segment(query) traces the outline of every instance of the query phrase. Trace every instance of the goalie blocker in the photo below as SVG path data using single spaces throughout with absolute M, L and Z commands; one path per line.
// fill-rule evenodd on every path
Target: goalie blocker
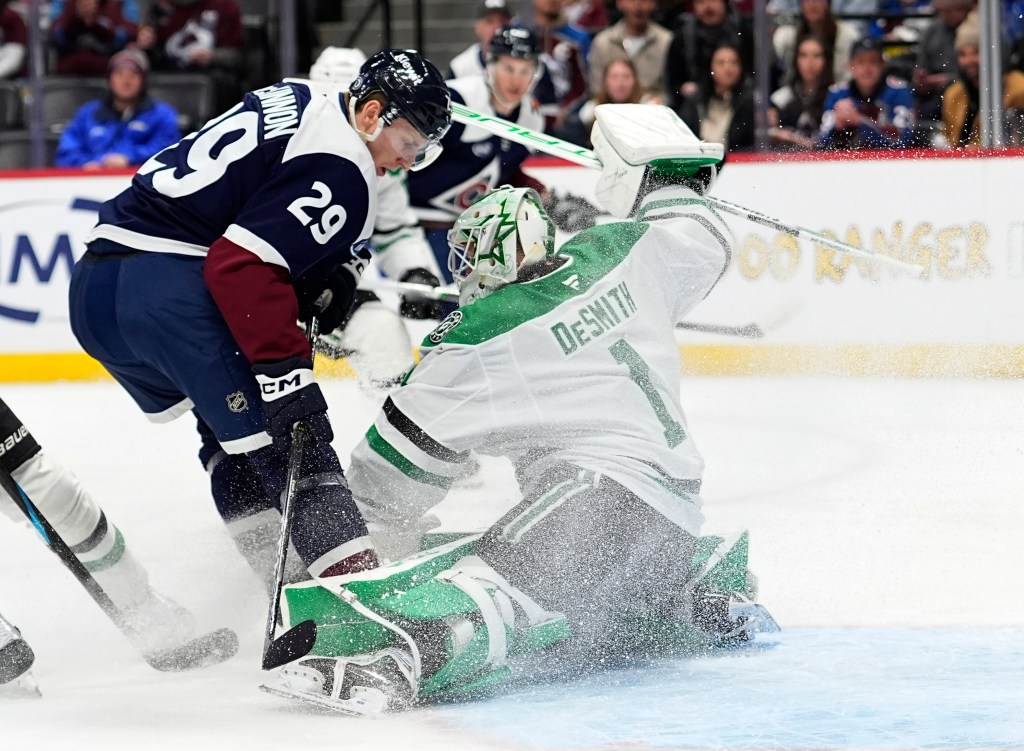
M 596 156 L 600 159 L 602 170 L 596 189 L 596 195 L 602 207 L 614 216 L 625 219 L 633 215 L 641 199 L 656 188 L 671 184 L 682 184 L 702 194 L 710 187 L 724 158 L 724 149 L 721 144 L 701 141 L 677 115 L 667 107 L 636 104 L 604 104 L 595 108 L 595 126 L 591 135 Z

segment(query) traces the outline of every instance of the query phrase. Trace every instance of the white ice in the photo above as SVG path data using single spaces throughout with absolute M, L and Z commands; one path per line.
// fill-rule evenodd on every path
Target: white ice
M 1020 487 L 1024 455 L 1024 392 L 1017 381 L 684 378 L 681 386 L 691 429 L 707 462 L 704 491 L 707 532 L 751 530 L 751 567 L 759 575 L 762 599 L 785 630 L 777 647 L 722 658 L 659 664 L 557 687 L 542 687 L 501 699 L 365 720 L 325 714 L 282 702 L 257 691 L 265 605 L 261 589 L 231 545 L 208 496 L 205 476 L 195 457 L 199 441 L 188 418 L 166 426 L 151 426 L 113 383 L 3 386 L 3 396 L 50 453 L 79 476 L 150 570 L 155 585 L 195 611 L 204 627 L 231 626 L 243 640 L 237 658 L 204 672 L 168 675 L 149 669 L 29 528 L 0 521 L 0 610 L 20 627 L 38 655 L 34 670 L 43 699 L 0 701 L 0 748 L 4 751 L 160 749 L 431 749 L 666 748 L 1024 747 L 1024 502 Z M 346 457 L 375 412 L 351 380 L 327 383 L 339 452 Z M 494 480 L 445 508 L 442 517 L 451 528 L 481 521 L 514 496 L 506 475 L 496 466 Z

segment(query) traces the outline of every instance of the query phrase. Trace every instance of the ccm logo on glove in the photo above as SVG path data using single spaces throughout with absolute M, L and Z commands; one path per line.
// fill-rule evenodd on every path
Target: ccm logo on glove
M 292 370 L 286 374 L 279 376 L 256 374 L 256 378 L 264 401 L 273 401 L 287 396 L 313 383 L 314 378 L 312 369 L 301 368 Z

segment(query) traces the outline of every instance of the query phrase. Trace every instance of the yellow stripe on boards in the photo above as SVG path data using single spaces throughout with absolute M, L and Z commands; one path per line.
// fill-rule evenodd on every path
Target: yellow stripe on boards
M 72 381 L 110 380 L 112 378 L 99 362 L 83 353 L 33 353 L 29 354 L 0 354 L 0 383 Z M 319 377 L 343 379 L 356 377 L 355 371 L 345 359 L 331 360 L 325 357 L 317 357 L 315 371 Z
M 748 344 L 726 345 L 687 345 L 680 345 L 681 372 L 689 375 L 734 376 L 837 375 L 859 377 L 879 376 L 916 378 L 949 377 L 984 378 L 1024 378 L 1024 345 L 756 345 Z
M 876 376 L 918 378 L 950 377 L 1007 379 L 1024 377 L 1024 345 L 762 345 L 752 344 L 700 345 L 684 344 L 679 347 L 682 372 L 686 375 L 724 376 L 838 375 L 856 377 L 872 377 Z M 0 383 L 104 380 L 111 378 L 98 362 L 82 353 L 35 353 L 31 354 L 0 354 Z M 357 374 L 345 359 L 331 360 L 320 356 L 316 363 L 316 376 L 328 379 L 351 379 Z

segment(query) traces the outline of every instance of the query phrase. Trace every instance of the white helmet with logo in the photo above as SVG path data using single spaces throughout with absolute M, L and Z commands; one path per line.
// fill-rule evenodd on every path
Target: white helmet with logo
M 543 208 L 539 194 L 531 188 L 515 188 L 506 185 L 498 188 L 477 201 L 460 215 L 448 234 L 449 252 L 449 269 L 460 289 L 460 304 L 465 305 L 517 280 L 519 270 L 554 257 L 555 227 Z

